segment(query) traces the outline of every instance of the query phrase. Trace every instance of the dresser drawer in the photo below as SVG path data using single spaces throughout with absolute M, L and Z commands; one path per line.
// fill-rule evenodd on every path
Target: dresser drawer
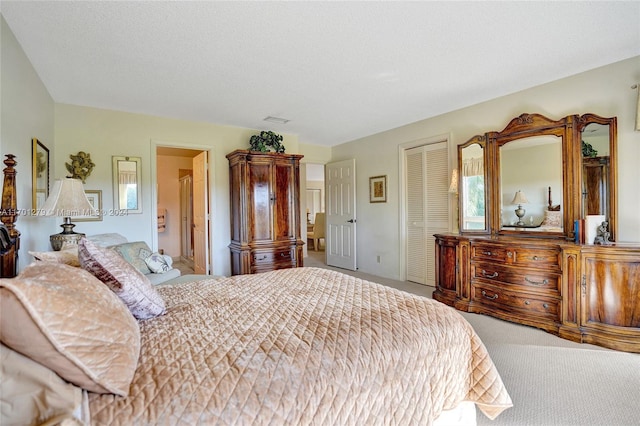
M 560 249 L 548 248 L 519 248 L 515 250 L 508 249 L 507 254 L 507 258 L 510 263 L 514 265 L 531 266 L 531 267 L 560 269 L 561 253 Z
M 559 322 L 560 303 L 559 299 L 540 297 L 525 293 L 501 289 L 493 286 L 487 286 L 474 284 L 473 293 L 474 300 L 485 305 L 489 305 L 499 309 L 508 311 L 513 310 L 521 311 L 529 315 L 533 315 L 548 318 Z
M 507 248 L 502 245 L 497 245 L 482 243 L 478 244 L 472 244 L 471 249 L 471 260 L 483 260 L 501 262 L 506 262 L 507 258 Z
M 471 275 L 472 279 L 478 279 L 489 282 L 495 282 L 526 287 L 526 290 L 535 291 L 544 291 L 556 295 L 560 294 L 561 275 L 548 270 L 528 268 L 516 268 L 489 262 L 473 262 L 471 265 Z
M 269 250 L 254 251 L 251 256 L 251 265 L 257 267 L 278 264 L 292 264 L 295 257 L 294 250 L 290 248 L 285 249 Z M 271 269 L 276 269 L 275 267 Z

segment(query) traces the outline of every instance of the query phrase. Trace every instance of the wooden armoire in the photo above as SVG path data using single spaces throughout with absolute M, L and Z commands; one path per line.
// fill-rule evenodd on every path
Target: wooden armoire
M 231 270 L 233 275 L 264 272 L 279 269 L 303 266 L 302 248 L 304 243 L 301 238 L 300 221 L 300 182 L 299 165 L 302 155 L 256 152 L 245 150 L 236 150 L 227 155 L 230 169 L 231 241 L 230 245 L 231 257 Z

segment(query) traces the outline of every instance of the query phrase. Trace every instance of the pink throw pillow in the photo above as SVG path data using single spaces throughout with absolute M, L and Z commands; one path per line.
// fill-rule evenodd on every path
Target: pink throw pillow
M 164 301 L 150 282 L 146 277 L 114 251 L 108 248 L 101 248 L 83 237 L 78 244 L 78 255 L 81 266 L 91 273 L 110 288 L 126 304 L 133 316 L 139 319 L 149 319 L 164 314 L 166 310 Z

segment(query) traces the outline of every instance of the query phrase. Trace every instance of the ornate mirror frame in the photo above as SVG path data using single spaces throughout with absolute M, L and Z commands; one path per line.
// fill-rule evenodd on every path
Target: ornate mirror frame
M 458 194 L 459 212 L 458 216 L 460 232 L 467 234 L 486 234 L 490 232 L 490 225 L 489 216 L 491 201 L 489 190 L 488 171 L 487 140 L 485 135 L 477 135 L 472 138 L 463 144 L 458 145 Z M 484 210 L 484 222 L 482 227 L 477 227 L 469 226 L 468 221 L 468 210 L 469 204 L 472 200 L 468 199 L 468 186 L 465 179 L 468 174 L 466 170 L 469 166 L 465 164 L 465 157 L 464 152 L 469 150 L 477 144 L 482 151 L 482 167 L 483 187 L 481 200 L 477 197 L 479 193 L 474 197 L 473 202 L 478 210 Z
M 573 128 L 574 116 L 569 116 L 557 121 L 551 120 L 539 114 L 523 114 L 512 120 L 501 132 L 488 132 L 488 140 L 491 164 L 491 196 L 492 200 L 491 225 L 494 233 L 504 235 L 524 235 L 567 238 L 573 238 L 574 233 L 573 224 L 576 213 L 575 201 L 572 196 L 575 186 L 575 177 L 576 173 L 573 147 L 575 142 Z M 543 136 L 554 136 L 560 138 L 561 144 L 562 161 L 560 166 L 562 170 L 562 229 L 558 231 L 541 231 L 528 228 L 508 228 L 503 226 L 501 213 L 502 203 L 501 147 L 511 142 L 523 139 Z
M 594 123 L 608 127 L 608 160 L 601 160 L 607 163 L 598 176 L 603 185 L 602 196 L 599 202 L 609 223 L 610 240 L 614 242 L 617 233 L 617 117 L 605 118 L 590 113 L 582 115 L 570 115 L 556 121 L 539 114 L 529 114 L 525 113 L 511 120 L 503 130 L 498 132 L 488 132 L 481 136 L 476 136 L 458 147 L 458 171 L 462 176 L 462 149 L 475 143 L 485 143 L 485 171 L 486 189 L 485 210 L 488 220 L 488 227 L 483 232 L 499 235 L 575 239 L 574 222 L 586 216 L 585 196 L 586 174 L 584 167 L 582 144 L 583 132 L 587 126 Z M 549 195 L 548 211 L 561 211 L 562 228 L 560 232 L 543 229 L 538 231 L 525 226 L 503 225 L 502 204 L 501 148 L 511 142 L 527 138 L 549 136 L 561 138 L 562 200 L 558 206 L 551 206 L 551 195 Z M 459 231 L 464 234 L 478 232 L 464 228 L 463 218 L 465 201 L 459 184 Z
M 580 149 L 579 153 L 582 165 L 579 169 L 579 176 L 578 183 L 580 189 L 579 210 L 580 218 L 584 219 L 587 214 L 585 203 L 587 179 L 584 172 L 586 169 L 584 166 L 586 161 L 582 149 L 583 133 L 589 124 L 598 124 L 602 126 L 608 126 L 608 161 L 603 166 L 602 176 L 599 176 L 604 187 L 601 191 L 606 200 L 603 207 L 605 211 L 600 213 L 606 215 L 609 225 L 610 241 L 616 241 L 617 233 L 617 125 L 617 117 L 606 118 L 593 114 L 589 113 L 580 116 L 577 123 L 578 145 Z M 598 157 L 599 161 L 604 163 L 603 157 Z

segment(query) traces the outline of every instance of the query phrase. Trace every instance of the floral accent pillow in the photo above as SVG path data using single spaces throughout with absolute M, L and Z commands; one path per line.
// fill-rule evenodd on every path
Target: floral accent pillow
M 151 271 L 154 273 L 162 274 L 172 269 L 171 265 L 170 265 L 165 256 L 158 253 L 153 253 L 146 258 L 145 257 L 145 262 Z
M 83 238 L 78 245 L 79 259 L 82 267 L 91 273 L 110 288 L 125 304 L 137 319 L 147 319 L 165 314 L 165 304 L 163 299 L 145 276 L 116 252 L 108 248 L 102 248 Z

